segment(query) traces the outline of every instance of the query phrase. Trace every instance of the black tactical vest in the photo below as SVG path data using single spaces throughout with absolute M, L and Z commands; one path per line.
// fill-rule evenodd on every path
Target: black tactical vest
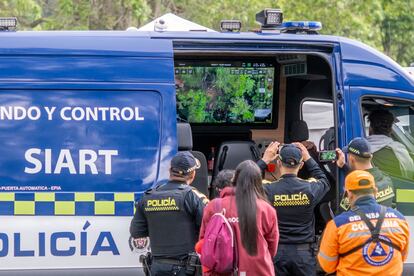
M 193 216 L 186 211 L 184 204 L 185 197 L 187 193 L 192 192 L 190 187 L 186 185 L 181 185 L 178 183 L 169 183 L 161 187 L 147 192 L 143 197 L 144 210 L 147 220 L 152 253 L 154 256 L 173 257 L 184 255 L 194 251 L 194 247 L 197 240 L 197 233 L 195 223 Z

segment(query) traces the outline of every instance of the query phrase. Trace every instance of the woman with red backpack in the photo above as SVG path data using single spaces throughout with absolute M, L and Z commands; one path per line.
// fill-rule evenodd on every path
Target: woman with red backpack
M 262 184 L 261 169 L 252 161 L 248 160 L 239 164 L 236 169 L 233 186 L 224 188 L 221 192 L 220 197 L 210 202 L 204 210 L 203 220 L 200 232 L 200 241 L 198 245 L 204 270 L 203 275 L 243 275 L 253 275 L 270 276 L 275 275 L 273 262 L 272 260 L 276 253 L 279 236 L 277 217 L 275 209 L 268 203 Z M 223 262 L 229 262 L 229 257 L 224 255 L 228 248 L 219 248 L 226 245 L 228 237 L 234 237 L 234 264 L 230 270 L 223 270 Z M 222 227 L 218 222 L 223 218 Z

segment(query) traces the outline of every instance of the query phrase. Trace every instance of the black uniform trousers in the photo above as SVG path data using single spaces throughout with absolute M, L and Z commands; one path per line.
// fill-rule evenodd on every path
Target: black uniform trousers
M 312 244 L 279 244 L 277 254 L 274 259 L 275 272 L 277 276 L 311 276 L 315 275 L 316 267 L 316 259 L 314 251 Z
M 153 262 L 151 266 L 151 276 L 169 276 L 174 275 L 181 276 L 185 276 L 187 275 L 185 271 L 185 266 L 181 266 L 173 264 L 169 264 L 157 261 L 158 260 L 153 260 Z

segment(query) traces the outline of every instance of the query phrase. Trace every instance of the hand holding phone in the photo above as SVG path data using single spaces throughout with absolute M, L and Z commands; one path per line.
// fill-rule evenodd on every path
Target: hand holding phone
M 344 153 L 340 148 L 336 148 L 337 156 L 337 158 L 336 163 L 339 168 L 343 168 L 346 163 L 345 155 Z
M 320 151 L 318 156 L 319 162 L 323 163 L 327 163 L 336 161 L 338 157 L 337 154 L 338 153 L 334 150 L 328 150 L 326 151 Z

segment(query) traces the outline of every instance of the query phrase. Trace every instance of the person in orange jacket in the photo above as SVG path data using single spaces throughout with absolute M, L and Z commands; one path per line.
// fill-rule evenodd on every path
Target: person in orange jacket
M 345 180 L 345 189 L 351 205 L 351 210 L 343 213 L 336 217 L 327 224 L 321 243 L 318 259 L 321 268 L 328 273 L 335 273 L 339 276 L 344 275 L 362 275 L 366 276 L 373 275 L 401 275 L 403 270 L 403 263 L 406 259 L 408 254 L 409 227 L 403 215 L 394 209 L 380 205 L 376 202 L 374 195 L 377 191 L 373 176 L 367 171 L 355 170 L 348 175 Z

